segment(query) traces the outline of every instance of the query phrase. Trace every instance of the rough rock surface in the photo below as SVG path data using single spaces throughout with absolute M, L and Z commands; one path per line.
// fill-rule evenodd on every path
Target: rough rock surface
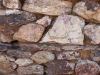
M 14 26 L 16 27 L 12 26 L 1 26 L 0 29 L 0 42 L 5 42 L 9 43 L 9 42 L 13 41 L 13 36 L 16 31 L 17 31 L 20 26 Z
M 95 62 L 87 60 L 79 60 L 76 66 L 75 71 L 78 75 L 97 75 L 100 70 L 100 69 L 99 65 Z
M 12 65 L 5 57 L 4 55 L 0 55 L 0 73 L 1 75 L 9 73 L 14 71 L 12 67 L 11 68 Z
M 82 32 L 83 26 L 84 28 L 85 23 L 83 19 L 77 16 L 69 15 L 62 15 L 58 16 L 58 17 L 52 28 L 50 29 L 42 39 L 41 43 L 46 43 L 44 42 L 48 43 L 52 43 L 51 42 L 55 43 L 64 44 L 70 44 L 83 45 L 84 36 Z
M 8 50 L 7 53 L 8 54 L 11 56 L 18 57 L 27 57 L 27 58 L 31 56 L 31 53 L 30 52 L 26 52 L 18 50 Z
M 94 61 L 100 61 L 100 51 L 96 51 L 98 52 L 91 53 L 91 59 Z
M 15 61 L 15 63 L 16 63 L 20 66 L 27 66 L 33 63 L 33 60 L 26 58 L 22 58 L 24 59 L 20 58 Z
M 24 25 L 19 28 L 18 32 L 15 33 L 13 37 L 13 39 L 23 42 L 38 42 L 42 36 L 42 35 L 44 31 L 44 27 L 40 25 L 32 23 L 29 24 L 25 25 Z
M 59 75 L 72 74 L 74 72 L 74 68 L 75 64 L 74 63 L 70 63 L 67 61 L 62 60 L 60 61 L 61 60 L 50 63 L 48 67 L 46 72 L 47 72 L 48 75 Z
M 0 0 L 0 9 L 4 8 L 3 7 L 3 0 Z
M 17 71 L 19 75 L 36 75 L 34 74 L 39 75 L 43 75 L 44 71 L 44 67 L 41 65 L 30 65 L 32 66 L 23 67 L 19 67 L 17 70 Z
M 100 35 L 100 26 L 95 24 L 89 24 L 85 26 L 84 29 L 84 33 L 87 40 L 87 42 L 91 43 L 92 44 L 99 44 L 100 42 L 100 37 L 99 39 Z
M 29 22 L 31 22 L 35 20 L 36 20 L 36 19 L 35 15 L 24 11 L 14 10 L 2 10 L 2 13 L 0 15 L 0 26 L 17 26 L 25 24 Z
M 63 52 L 58 54 L 57 57 L 57 59 L 61 60 L 65 60 L 63 59 L 68 60 L 76 60 L 81 59 L 81 53 L 77 51 L 66 51 L 68 52 Z
M 100 5 L 97 3 L 93 2 L 90 0 L 85 0 L 77 3 L 76 4 L 73 9 L 73 12 L 82 17 L 86 19 L 87 19 L 87 21 L 93 22 L 100 23 Z
M 53 0 L 54 1 L 50 0 L 37 0 L 39 1 L 35 0 L 26 0 L 24 6 L 23 5 L 23 10 L 31 12 L 44 14 L 49 15 L 59 15 L 63 13 L 69 13 L 67 14 L 71 13 L 72 3 L 67 1 Z
M 8 46 L 3 44 L 0 44 L 0 51 L 7 51 L 8 50 Z
M 36 23 L 43 25 L 44 27 L 48 27 L 51 23 L 51 18 L 48 16 L 44 16 L 44 17 L 36 21 Z
M 53 53 L 46 51 L 40 51 L 36 52 L 33 56 L 32 54 L 31 59 L 38 63 L 39 64 L 46 63 L 54 60 L 55 59 L 55 55 Z
M 3 5 L 8 8 L 15 9 L 20 9 L 21 8 L 21 4 L 19 0 L 3 0 Z

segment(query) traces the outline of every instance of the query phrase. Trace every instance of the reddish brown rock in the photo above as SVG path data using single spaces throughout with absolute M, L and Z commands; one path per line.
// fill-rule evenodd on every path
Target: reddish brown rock
M 28 58 L 32 55 L 31 54 L 30 52 L 26 52 L 18 50 L 8 50 L 7 53 L 8 54 L 11 56 L 18 57 L 24 57 Z
M 39 1 L 35 0 L 26 0 L 24 4 L 22 9 L 26 11 L 32 12 L 35 13 L 39 13 L 49 15 L 59 15 L 63 13 L 67 13 L 67 14 L 71 13 L 72 3 L 67 1 L 53 0 L 37 0 Z
M 0 0 L 0 9 L 4 8 L 3 7 L 3 0 Z
M 61 75 L 72 74 L 74 72 L 74 68 L 75 64 L 73 63 L 69 63 L 68 61 L 60 60 L 58 61 L 57 61 L 50 63 L 47 69 L 46 73 L 49 75 Z
M 29 24 L 25 25 L 24 25 L 19 28 L 18 32 L 15 33 L 13 37 L 13 39 L 23 42 L 38 42 L 42 36 L 42 35 L 44 31 L 44 27 L 40 25 L 32 23 Z
M 97 75 L 99 73 L 100 69 L 99 65 L 95 62 L 88 60 L 79 60 L 76 66 L 75 71 L 78 75 Z
M 19 0 L 3 0 L 3 5 L 8 8 L 15 9 L 20 9 L 21 8 L 21 4 Z
M 68 52 L 63 52 L 58 54 L 57 57 L 57 59 L 61 60 L 65 60 L 63 59 L 68 60 L 76 60 L 81 59 L 81 53 L 77 51 L 66 51 Z
M 81 1 L 77 3 L 76 4 L 73 9 L 73 12 L 80 16 L 84 18 L 88 21 L 91 22 L 100 23 L 100 4 L 94 2 L 90 0 L 85 0 Z

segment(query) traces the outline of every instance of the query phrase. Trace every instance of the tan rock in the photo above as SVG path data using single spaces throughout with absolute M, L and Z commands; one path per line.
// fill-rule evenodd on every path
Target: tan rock
M 46 51 L 40 51 L 36 52 L 33 56 L 32 54 L 31 59 L 38 63 L 39 64 L 46 63 L 54 60 L 55 59 L 55 55 L 53 53 Z
M 83 19 L 77 16 L 69 15 L 62 15 L 58 16 L 58 17 L 52 28 L 50 29 L 42 39 L 41 43 L 53 43 L 66 44 L 70 44 L 83 45 L 84 36 L 82 32 L 83 26 L 84 28 L 85 23 Z
M 82 17 L 86 19 L 88 20 L 86 21 L 93 22 L 100 23 L 100 5 L 97 3 L 93 2 L 90 0 L 85 0 L 80 2 L 79 2 L 74 6 L 73 11 L 73 12 Z
M 75 72 L 79 75 L 97 75 L 99 73 L 100 69 L 100 67 L 96 62 L 88 60 L 79 60 L 77 64 L 76 65 Z
M 41 65 L 29 65 L 31 66 L 22 67 L 18 67 L 17 71 L 18 73 L 18 75 L 43 75 L 44 71 L 44 67 Z
M 13 39 L 23 42 L 35 42 L 39 41 L 42 36 L 42 35 L 44 31 L 44 27 L 40 25 L 32 23 L 26 25 L 24 25 L 19 28 L 18 32 L 15 33 L 13 37 Z
M 15 9 L 20 9 L 21 8 L 21 4 L 19 0 L 3 0 L 3 5 L 8 8 Z
M 100 42 L 100 26 L 95 24 L 89 24 L 84 27 L 84 32 L 87 42 L 88 42 L 92 44 L 99 44 Z
M 49 15 L 59 15 L 63 13 L 69 13 L 67 14 L 71 13 L 72 3 L 67 1 L 51 0 L 37 0 L 39 1 L 35 0 L 26 0 L 24 6 L 23 5 L 23 10 L 31 12 L 44 14 Z
M 48 16 L 44 16 L 44 17 L 36 21 L 36 23 L 43 25 L 44 27 L 48 27 L 51 23 L 51 18 Z
M 33 60 L 26 58 L 22 58 L 24 59 L 20 58 L 15 61 L 15 63 L 16 63 L 20 66 L 27 66 L 33 63 Z

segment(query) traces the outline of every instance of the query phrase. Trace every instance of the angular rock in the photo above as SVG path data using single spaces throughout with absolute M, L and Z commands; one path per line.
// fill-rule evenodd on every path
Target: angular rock
M 0 40 L 1 42 L 5 42 L 9 43 L 9 42 L 13 41 L 13 37 L 14 33 L 18 30 L 20 26 L 14 26 L 16 27 L 12 26 L 1 26 L 0 29 Z
M 76 66 L 75 71 L 78 75 L 97 75 L 99 73 L 100 69 L 99 65 L 95 62 L 88 60 L 79 60 Z
M 34 74 L 39 75 L 43 75 L 44 71 L 44 67 L 41 65 L 30 65 L 32 66 L 22 67 L 18 67 L 17 71 L 19 75 L 36 75 Z
M 100 61 L 100 51 L 96 51 L 98 52 L 91 53 L 91 59 L 94 61 Z
M 69 15 L 62 15 L 58 16 L 58 17 L 52 28 L 50 29 L 42 39 L 41 43 L 52 43 L 50 42 L 54 43 L 58 43 L 63 45 L 64 44 L 72 44 L 79 45 L 83 45 L 84 36 L 82 32 L 83 26 L 84 28 L 85 23 L 83 19 L 77 16 Z
M 24 59 L 20 58 L 15 61 L 15 63 L 16 63 L 20 66 L 27 66 L 33 63 L 33 60 L 26 58 L 22 58 Z
M 63 13 L 67 13 L 67 14 L 71 13 L 72 3 L 67 1 L 53 0 L 38 0 L 40 1 L 34 0 L 26 0 L 24 6 L 23 5 L 23 10 L 31 12 L 44 14 L 49 15 L 59 15 Z
M 74 63 L 69 63 L 68 61 L 60 60 L 58 61 L 57 61 L 50 63 L 47 69 L 47 71 L 46 71 L 48 75 L 60 75 L 73 74 L 75 65 Z
M 8 54 L 11 56 L 18 57 L 25 57 L 29 58 L 31 55 L 31 53 L 30 52 L 26 52 L 18 50 L 8 50 L 7 53 Z
M 3 6 L 8 7 L 6 8 L 16 9 L 20 9 L 21 8 L 21 4 L 19 0 L 3 0 Z
M 81 46 L 77 45 L 65 45 L 61 47 L 63 48 L 61 49 L 66 50 L 81 50 L 85 47 L 83 46 L 79 45 Z
M 44 27 L 40 25 L 32 23 L 29 24 L 25 25 L 24 25 L 19 28 L 18 32 L 15 33 L 13 37 L 13 39 L 23 42 L 38 42 L 42 36 L 42 35 L 44 31 Z
M 5 58 L 9 61 L 14 62 L 15 60 L 15 58 L 7 55 L 5 55 Z
M 48 16 L 44 16 L 44 17 L 36 21 L 36 23 L 43 25 L 44 27 L 48 27 L 51 23 L 51 18 Z
M 84 32 L 87 42 L 91 43 L 92 44 L 99 44 L 100 42 L 100 37 L 99 39 L 100 35 L 100 26 L 98 25 L 93 24 L 89 24 L 84 27 Z
M 69 51 L 60 53 L 57 55 L 57 59 L 61 60 L 65 60 L 63 59 L 68 60 L 77 60 L 81 59 L 81 53 L 77 51 Z
M 36 52 L 33 56 L 32 54 L 31 59 L 35 61 L 36 63 L 40 64 L 49 62 L 54 60 L 55 59 L 55 55 L 53 53 L 46 51 L 40 51 Z
M 11 66 L 13 70 L 14 68 L 14 71 L 17 67 L 17 64 L 13 62 L 11 62 Z
M 76 4 L 73 9 L 73 12 L 82 17 L 86 19 L 87 21 L 92 22 L 100 23 L 100 5 L 97 3 L 93 2 L 90 0 L 84 0 L 82 1 L 81 1 L 77 3 Z
M 36 19 L 35 15 L 24 11 L 14 10 L 5 10 L 1 11 L 4 12 L 0 14 L 0 26 L 17 26 L 25 24 L 33 21 L 36 20 Z
M 14 71 L 11 65 L 12 65 L 5 57 L 4 55 L 0 55 L 0 73 L 1 75 L 9 73 Z

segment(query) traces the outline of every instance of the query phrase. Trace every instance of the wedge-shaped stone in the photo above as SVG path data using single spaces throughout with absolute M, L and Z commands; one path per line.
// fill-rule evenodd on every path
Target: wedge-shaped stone
M 3 0 L 3 5 L 8 8 L 15 9 L 20 9 L 21 7 L 21 5 L 20 0 Z
M 84 36 L 82 32 L 83 26 L 84 28 L 85 23 L 83 19 L 77 16 L 69 15 L 60 15 L 57 19 L 53 26 L 46 34 L 42 39 L 41 43 L 52 43 L 50 42 L 54 43 L 65 44 L 70 44 L 83 45 Z
M 36 18 L 34 14 L 30 14 L 30 13 L 24 11 L 14 10 L 2 10 L 2 13 L 0 15 L 0 26 L 16 26 L 25 24 L 32 21 L 36 20 Z
M 35 62 L 39 64 L 46 63 L 47 63 L 54 60 L 55 59 L 55 55 L 53 53 L 46 51 L 40 51 L 36 52 L 33 56 L 32 54 L 31 59 L 35 61 Z
M 39 41 L 42 36 L 43 33 L 45 28 L 42 26 L 37 24 L 31 23 L 30 24 L 24 25 L 19 28 L 18 32 L 15 33 L 13 37 L 13 39 L 23 42 L 35 42 Z
M 99 44 L 100 42 L 100 26 L 95 24 L 89 24 L 84 27 L 84 32 L 87 42 L 88 42 L 92 44 Z
M 43 75 L 44 71 L 44 67 L 41 65 L 29 65 L 31 66 L 22 67 L 18 67 L 17 71 L 18 73 L 18 75 Z
M 24 6 L 23 5 L 23 10 L 25 10 L 31 12 L 44 14 L 49 15 L 59 15 L 63 13 L 67 13 L 67 14 L 71 13 L 72 3 L 67 1 L 53 0 L 26 0 Z
M 93 22 L 100 23 L 100 5 L 97 3 L 93 2 L 90 0 L 85 0 L 77 3 L 76 4 L 73 9 L 73 12 L 82 17 L 86 19 L 87 19 L 87 21 Z
M 46 74 L 47 73 L 49 75 L 60 75 L 73 74 L 75 65 L 75 63 L 70 63 L 67 61 L 63 60 L 60 60 L 50 63 L 48 67 L 47 68 Z
M 88 60 L 79 60 L 77 64 L 76 65 L 75 72 L 79 75 L 97 75 L 99 73 L 100 69 L 100 67 L 96 62 Z

